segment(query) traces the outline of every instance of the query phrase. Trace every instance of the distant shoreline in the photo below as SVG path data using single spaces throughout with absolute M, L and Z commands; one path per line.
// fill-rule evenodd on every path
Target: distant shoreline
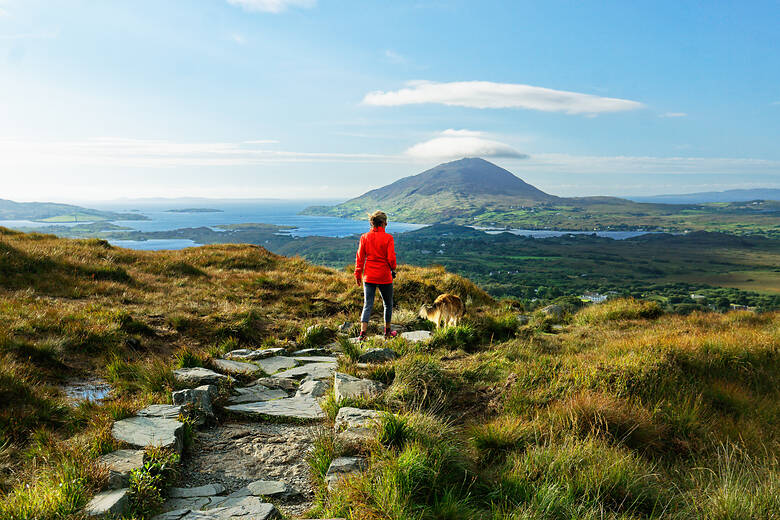
M 166 210 L 166 212 L 179 213 L 212 213 L 225 212 L 221 209 L 207 208 L 184 208 L 182 209 L 172 209 Z

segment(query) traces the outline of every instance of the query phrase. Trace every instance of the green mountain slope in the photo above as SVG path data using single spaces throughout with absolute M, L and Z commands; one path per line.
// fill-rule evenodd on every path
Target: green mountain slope
M 32 202 L 22 203 L 4 199 L 0 199 L 0 220 L 25 220 L 49 222 L 66 222 L 116 220 L 148 220 L 144 215 L 133 213 L 128 214 L 96 210 L 68 204 L 41 202 Z

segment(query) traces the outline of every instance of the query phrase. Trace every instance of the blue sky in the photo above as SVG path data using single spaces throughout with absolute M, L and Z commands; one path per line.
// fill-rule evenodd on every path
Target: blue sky
M 0 0 L 0 197 L 21 200 L 86 200 L 155 196 L 347 198 L 457 157 L 478 155 L 493 161 L 547 192 L 563 195 L 637 195 L 780 186 L 780 2 L 563 2 L 396 0 Z

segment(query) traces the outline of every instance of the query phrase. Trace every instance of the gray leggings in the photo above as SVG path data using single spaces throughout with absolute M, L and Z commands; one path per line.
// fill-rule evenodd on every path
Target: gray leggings
M 377 287 L 379 289 L 381 298 L 382 298 L 384 310 L 384 323 L 390 324 L 392 316 L 393 294 L 393 283 L 383 284 L 378 284 L 363 282 L 364 292 L 364 304 L 361 319 L 362 322 L 369 322 L 370 317 L 372 310 Z

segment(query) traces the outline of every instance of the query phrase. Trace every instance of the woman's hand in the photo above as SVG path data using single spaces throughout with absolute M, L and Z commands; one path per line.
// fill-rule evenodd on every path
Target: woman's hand
M 356 279 L 355 278 L 356 282 L 356 283 L 359 288 L 361 285 L 361 279 L 357 278 Z

